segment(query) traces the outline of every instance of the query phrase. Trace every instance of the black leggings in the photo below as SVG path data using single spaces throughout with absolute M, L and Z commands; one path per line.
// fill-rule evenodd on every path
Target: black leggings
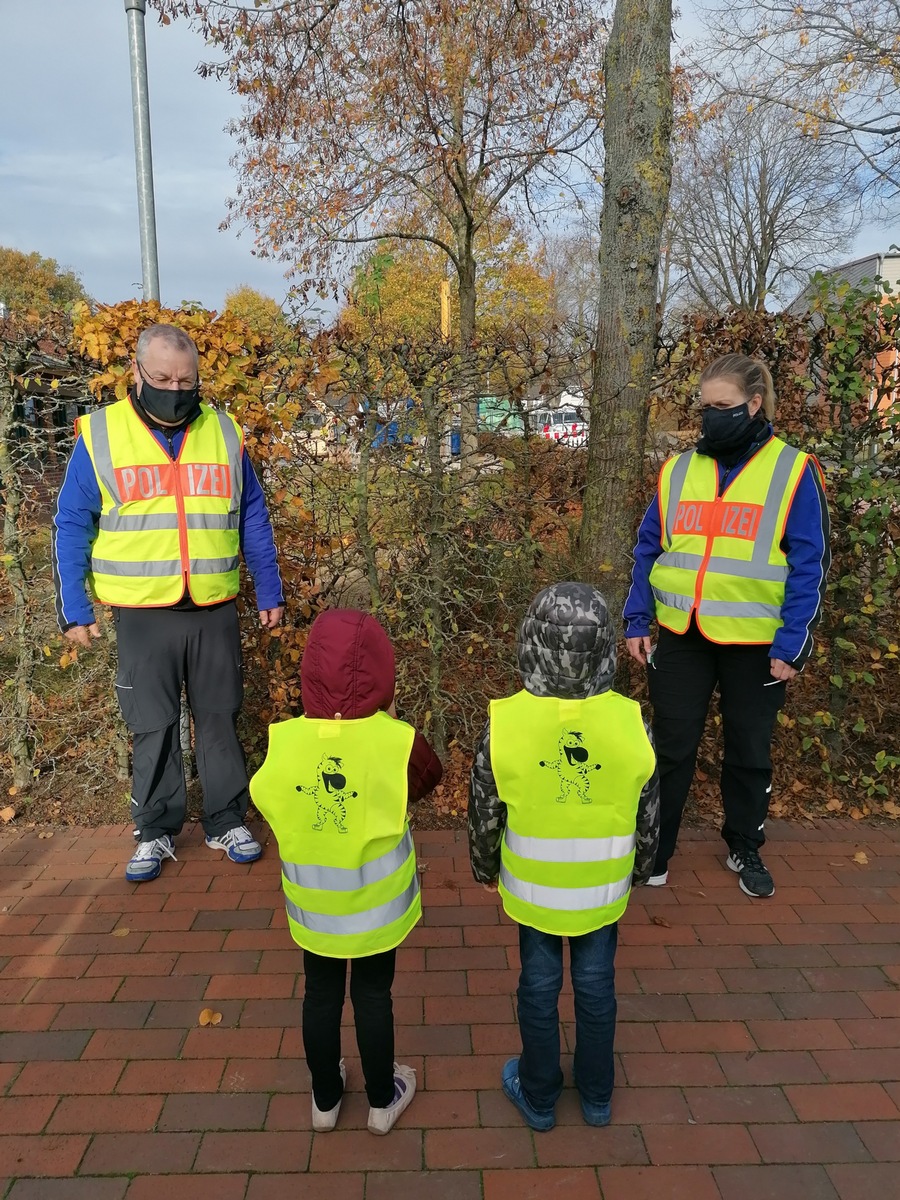
M 758 849 L 766 842 L 763 830 L 771 797 L 772 769 L 770 753 L 773 726 L 785 696 L 785 684 L 771 678 L 768 645 L 719 645 L 704 638 L 693 622 L 682 636 L 662 627 L 653 663 L 647 670 L 660 783 L 661 831 L 654 873 L 664 872 L 674 852 L 682 815 L 694 774 L 696 757 L 713 691 L 718 687 L 724 747 L 721 775 L 721 791 L 724 813 L 722 835 L 728 845 Z
M 394 1033 L 391 989 L 395 971 L 396 949 L 351 960 L 350 994 L 353 1007 L 357 1042 L 370 1107 L 386 1108 L 393 1100 Z M 347 960 L 324 957 L 304 949 L 305 990 L 302 1017 L 302 1032 L 307 1063 L 311 1073 L 313 1094 L 317 1106 L 323 1113 L 333 1108 L 342 1096 L 342 1085 L 339 1070 L 341 1055 L 341 1021 L 346 985 Z

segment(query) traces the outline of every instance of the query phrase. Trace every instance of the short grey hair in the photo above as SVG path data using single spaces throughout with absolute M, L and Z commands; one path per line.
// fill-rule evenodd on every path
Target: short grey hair
M 136 352 L 136 361 L 141 362 L 147 350 L 152 342 L 158 340 L 166 342 L 171 349 L 191 353 L 196 368 L 199 364 L 198 351 L 195 341 L 183 330 L 170 324 L 157 323 L 151 326 L 141 332 L 138 338 Z

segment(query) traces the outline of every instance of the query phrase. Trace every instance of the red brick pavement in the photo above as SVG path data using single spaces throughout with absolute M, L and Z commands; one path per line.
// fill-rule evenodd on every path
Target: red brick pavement
M 470 876 L 464 842 L 451 833 L 418 833 L 426 917 L 401 950 L 395 993 L 398 1056 L 418 1068 L 419 1095 L 390 1138 L 370 1137 L 352 1033 L 346 1032 L 349 1087 L 337 1132 L 312 1135 L 308 1084 L 299 1034 L 299 957 L 286 931 L 273 848 L 252 868 L 235 867 L 205 849 L 195 827 L 155 883 L 126 885 L 121 869 L 131 843 L 124 826 L 6 839 L 0 854 L 0 1194 L 10 1200 L 277 1200 L 294 1193 L 306 1200 L 545 1200 L 863 1200 L 900 1195 L 900 834 L 837 822 L 806 828 L 776 824 L 766 855 L 778 886 L 772 901 L 752 901 L 739 891 L 712 833 L 687 834 L 665 890 L 641 889 L 622 924 L 618 965 L 620 1017 L 613 1124 L 602 1131 L 584 1126 L 571 1088 L 559 1101 L 557 1129 L 539 1136 L 525 1128 L 498 1088 L 501 1065 L 518 1047 L 514 1018 L 515 930 Z M 566 1046 L 572 1046 L 572 998 L 561 998 Z M 199 1012 L 208 1006 L 223 1016 L 218 1027 L 199 1027 Z

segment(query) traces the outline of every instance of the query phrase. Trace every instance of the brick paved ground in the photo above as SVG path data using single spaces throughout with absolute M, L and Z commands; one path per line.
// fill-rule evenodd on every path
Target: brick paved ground
M 398 1056 L 417 1068 L 421 1092 L 387 1139 L 369 1136 L 352 1035 L 346 1037 L 350 1089 L 336 1133 L 312 1136 L 308 1084 L 298 1028 L 299 957 L 286 932 L 273 852 L 252 868 L 237 868 L 205 850 L 195 828 L 155 883 L 127 886 L 121 872 L 130 843 L 124 827 L 7 840 L 0 856 L 0 1195 L 9 1200 L 373 1200 L 546 1200 L 868 1200 L 900 1196 L 900 835 L 841 822 L 814 829 L 776 827 L 767 856 L 778 886 L 773 900 L 753 902 L 739 892 L 712 834 L 688 835 L 666 890 L 641 889 L 623 924 L 619 957 L 619 1065 L 613 1124 L 602 1131 L 584 1127 L 571 1089 L 559 1103 L 557 1129 L 532 1135 L 498 1090 L 501 1063 L 518 1048 L 512 996 L 515 983 L 514 933 L 489 895 L 472 883 L 463 843 L 451 834 L 419 833 L 426 918 L 400 952 L 395 997 Z M 208 1006 L 223 1015 L 219 1027 L 198 1027 L 198 1013 Z M 562 998 L 566 1040 L 571 1043 L 572 996 Z

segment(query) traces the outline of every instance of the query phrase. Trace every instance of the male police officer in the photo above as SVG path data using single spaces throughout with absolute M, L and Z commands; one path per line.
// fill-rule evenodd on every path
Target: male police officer
M 246 766 L 235 728 L 243 694 L 238 619 L 234 600 L 239 588 L 239 550 L 243 553 L 255 583 L 261 625 L 272 630 L 282 621 L 284 603 L 271 526 L 262 491 L 244 447 L 241 429 L 230 416 L 199 401 L 198 350 L 188 334 L 172 325 L 157 324 L 141 333 L 133 362 L 134 386 L 128 399 L 103 407 L 78 421 L 78 436 L 61 489 L 53 525 L 53 561 L 58 621 L 65 636 L 86 649 L 100 635 L 86 585 L 97 600 L 113 606 L 118 648 L 117 694 L 122 714 L 134 737 L 132 813 L 140 843 L 125 870 L 128 881 L 143 882 L 157 877 L 185 820 L 186 795 L 179 737 L 180 696 L 185 683 L 195 726 L 197 764 L 203 790 L 206 844 L 240 863 L 255 861 L 262 851 L 244 824 L 248 798 Z

